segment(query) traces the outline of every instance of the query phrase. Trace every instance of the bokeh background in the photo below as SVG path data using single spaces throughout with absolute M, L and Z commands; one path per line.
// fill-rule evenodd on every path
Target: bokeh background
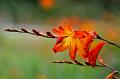
M 101 68 L 97 67 L 96 68 L 88 67 L 83 67 L 74 65 L 62 64 L 55 64 L 51 63 L 52 61 L 65 59 L 69 60 L 68 54 L 67 51 L 60 53 L 54 54 L 52 50 L 53 45 L 55 44 L 55 40 L 53 39 L 49 39 L 35 36 L 27 34 L 14 33 L 10 33 L 3 31 L 4 29 L 9 28 L 16 29 L 25 28 L 29 30 L 33 28 L 38 30 L 42 32 L 51 31 L 55 26 L 64 25 L 68 25 L 77 26 L 78 28 L 90 31 L 91 30 L 97 31 L 101 36 L 108 40 L 114 41 L 115 43 L 120 44 L 120 35 L 119 37 L 120 31 L 120 0 L 0 0 L 0 79 L 104 79 L 111 71 L 105 68 Z M 109 45 L 105 45 L 100 54 L 105 62 L 110 65 L 119 70 L 120 70 L 120 49 L 114 46 L 107 44 Z M 98 43 L 99 40 L 95 40 L 95 44 Z M 81 60 L 79 57 L 77 59 Z

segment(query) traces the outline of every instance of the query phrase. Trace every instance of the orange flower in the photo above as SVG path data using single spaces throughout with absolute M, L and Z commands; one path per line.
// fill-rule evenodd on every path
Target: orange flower
M 74 60 L 76 55 L 76 52 L 78 48 L 77 47 L 77 43 L 78 43 L 81 44 L 78 40 L 78 39 L 74 32 L 72 28 L 68 26 L 62 27 L 61 26 L 57 29 L 53 29 L 53 31 L 58 37 L 57 42 L 54 47 L 53 49 L 55 53 L 58 52 L 60 52 L 68 48 L 69 48 L 69 54 L 72 60 Z M 76 43 L 77 40 L 78 42 Z
M 95 34 L 93 33 L 95 32 L 89 32 L 89 33 L 85 31 L 74 31 L 72 27 L 70 26 L 65 26 L 63 27 L 61 26 L 58 28 L 53 29 L 53 31 L 58 37 L 57 41 L 53 49 L 55 53 L 57 52 L 61 52 L 66 49 L 68 48 L 69 50 L 69 54 L 72 60 L 75 60 L 77 50 L 79 54 L 79 55 L 83 57 L 84 59 L 86 55 L 89 50 L 89 48 L 91 44 L 94 39 Z
M 81 57 L 85 60 L 87 65 L 90 65 L 94 67 L 96 66 L 96 62 L 99 52 L 105 43 L 106 42 L 101 42 L 94 47 L 94 48 L 90 50 L 91 43 L 92 43 L 94 39 L 98 34 L 96 32 L 90 31 L 92 32 L 80 31 L 74 31 L 72 27 L 70 26 L 65 26 L 63 27 L 61 26 L 58 28 L 53 29 L 53 31 L 58 37 L 57 41 L 53 49 L 55 53 L 57 52 L 61 52 L 66 49 L 68 48 L 69 50 L 69 55 L 72 60 L 75 60 L 76 55 L 76 51 L 80 56 Z

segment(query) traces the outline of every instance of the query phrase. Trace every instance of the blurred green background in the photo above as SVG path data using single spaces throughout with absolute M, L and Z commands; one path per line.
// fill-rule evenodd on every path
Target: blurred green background
M 52 28 L 62 23 L 71 24 L 77 26 L 81 23 L 81 21 L 85 20 L 85 23 L 88 23 L 88 25 L 81 28 L 88 29 L 92 29 L 96 31 L 102 36 L 106 39 L 116 42 L 118 44 L 120 44 L 120 36 L 119 38 L 120 30 L 120 0 L 0 0 L 0 79 L 102 79 L 108 75 L 111 71 L 106 69 L 107 68 L 101 68 L 95 67 L 97 68 L 87 67 L 82 67 L 74 65 L 60 64 L 54 64 L 50 62 L 57 60 L 69 59 L 67 51 L 60 53 L 54 54 L 52 50 L 53 45 L 55 44 L 55 40 L 53 39 L 49 39 L 35 36 L 27 34 L 12 33 L 4 32 L 3 30 L 7 28 L 11 28 L 15 29 L 26 28 L 30 30 L 33 28 L 37 29 L 43 32 L 47 31 L 51 31 Z M 107 44 L 109 45 L 104 46 L 100 53 L 105 62 L 110 65 L 119 70 L 120 70 L 120 49 L 111 45 Z M 89 21 L 91 24 L 91 22 L 95 23 L 95 27 L 89 26 Z

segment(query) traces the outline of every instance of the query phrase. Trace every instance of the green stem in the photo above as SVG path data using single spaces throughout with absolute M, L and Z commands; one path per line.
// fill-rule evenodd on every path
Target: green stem
M 96 39 L 98 39 L 102 40 L 106 42 L 119 48 L 120 48 L 120 46 L 115 43 L 111 41 L 109 41 L 105 39 L 101 38 L 103 37 L 97 36 Z

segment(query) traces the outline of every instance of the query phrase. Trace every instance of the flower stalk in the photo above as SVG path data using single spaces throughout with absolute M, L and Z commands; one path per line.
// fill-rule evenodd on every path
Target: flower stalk
M 46 34 L 43 34 L 38 31 L 34 29 L 32 29 L 32 32 L 29 31 L 23 28 L 20 29 L 22 30 L 10 29 L 5 29 L 4 31 L 12 32 L 25 33 L 34 35 L 48 38 L 53 38 L 57 39 L 58 37 L 54 35 L 50 32 L 46 32 Z M 120 48 L 120 45 L 117 44 L 111 41 L 105 39 L 98 35 L 97 34 L 96 39 L 102 40 L 106 42 L 119 48 Z
M 111 41 L 109 41 L 105 39 L 104 39 L 100 36 L 99 35 L 95 38 L 98 39 L 102 40 L 106 42 L 119 48 L 120 48 L 120 46 L 115 43 Z
M 25 33 L 38 36 L 49 38 L 58 38 L 50 33 L 52 32 L 46 32 L 46 34 L 43 34 L 38 31 L 34 29 L 32 29 L 32 32 L 29 31 L 23 28 L 20 29 L 22 30 L 10 29 L 5 29 L 4 31 L 12 32 Z

